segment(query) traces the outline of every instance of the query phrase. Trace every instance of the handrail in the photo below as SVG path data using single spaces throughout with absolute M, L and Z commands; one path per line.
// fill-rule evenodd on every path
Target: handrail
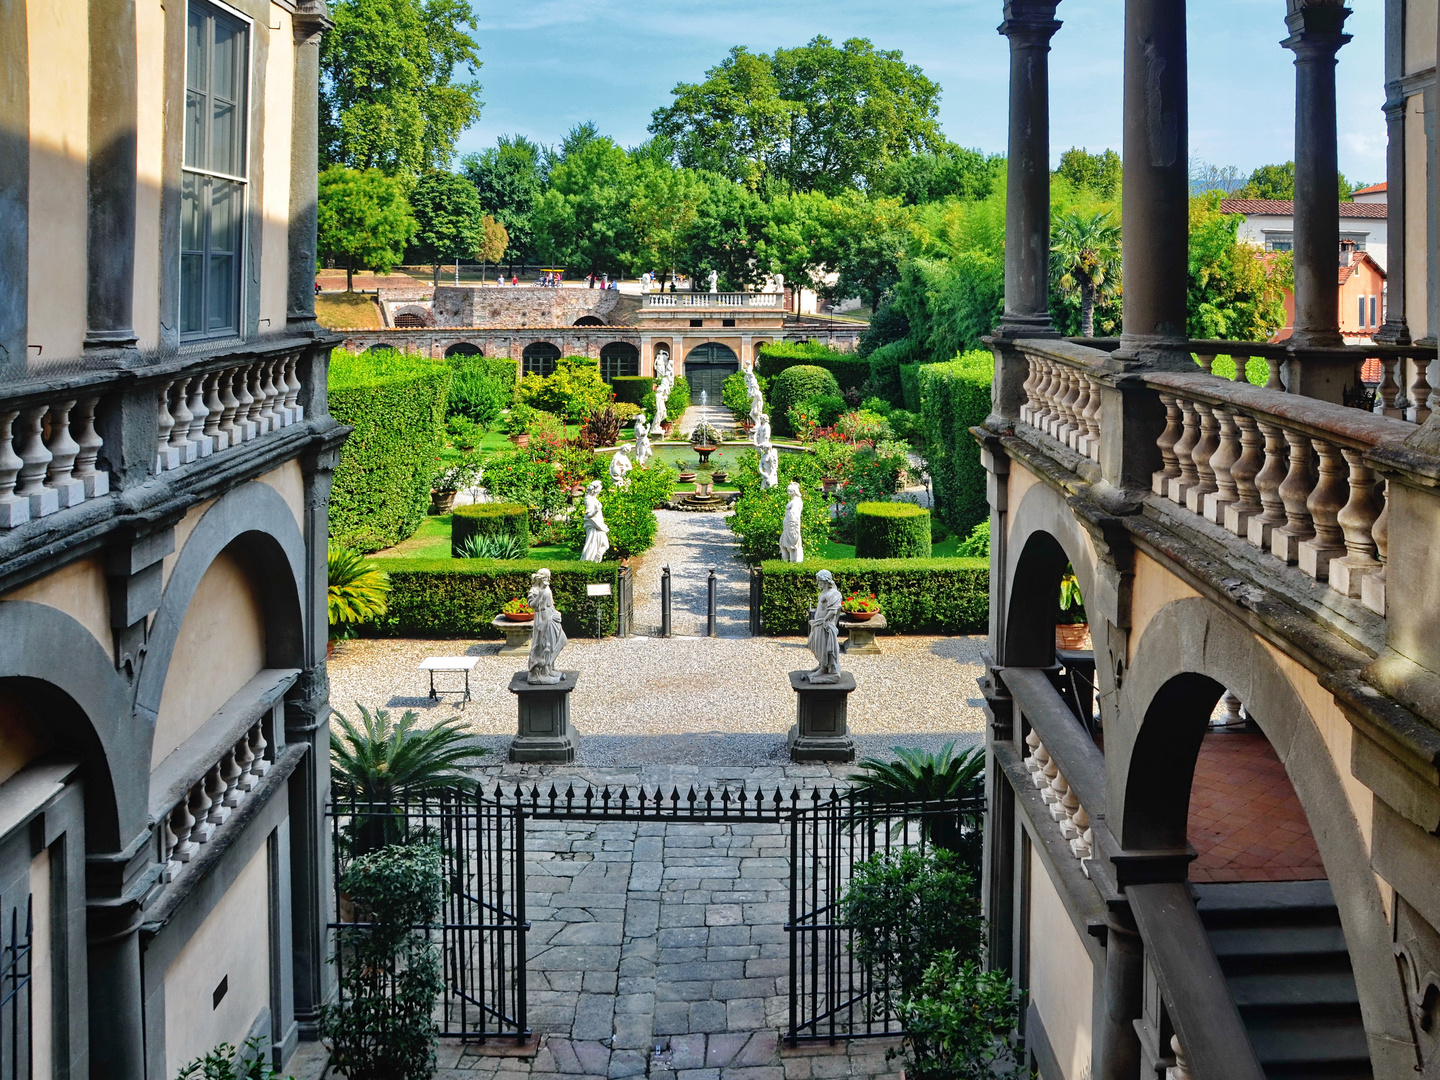
M 1186 884 L 1177 882 L 1127 886 L 1125 892 L 1151 966 L 1155 971 L 1171 1022 L 1184 1049 L 1191 1075 L 1197 1080 L 1266 1080 L 1264 1073 Z
M 1037 734 L 1071 789 L 1092 818 L 1103 815 L 1106 802 L 1106 785 L 1104 756 L 1051 682 L 1045 671 L 1039 668 L 1006 667 L 999 669 L 999 676 L 1010 692 L 1015 704 Z

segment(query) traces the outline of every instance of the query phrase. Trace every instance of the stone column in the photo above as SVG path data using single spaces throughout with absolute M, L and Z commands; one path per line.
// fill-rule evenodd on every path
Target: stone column
M 305 328 L 314 324 L 314 273 L 316 269 L 316 243 L 318 172 L 318 98 L 320 73 L 319 50 L 322 33 L 332 25 L 326 14 L 323 0 L 302 0 L 293 18 L 295 48 L 294 59 L 291 154 L 288 299 L 287 304 L 287 326 Z
M 1143 945 L 1127 909 L 1113 914 L 1108 918 L 1105 955 L 1103 1015 L 1098 1026 L 1100 1043 L 1097 1049 L 1094 1075 L 1097 1080 L 1131 1080 L 1140 1075 L 1141 1047 L 1133 1022 L 1142 1015 L 1143 971 Z
M 1055 336 L 1049 315 L 1050 181 L 1048 93 L 1048 57 L 1050 39 L 1062 24 L 1054 19 L 1058 0 L 1005 0 L 1005 19 L 997 30 L 1010 40 L 1009 134 L 1008 138 L 1005 303 L 999 332 L 1008 338 Z
M 1124 40 L 1123 215 L 1125 292 L 1121 346 L 1115 359 L 1192 366 L 1188 354 L 1179 357 L 1177 346 L 1186 339 L 1189 205 L 1186 10 L 1184 0 L 1126 0 Z
M 22 4 L 0 5 L 0 55 L 4 55 L 8 76 L 0 82 L 0 266 L 19 268 L 28 267 L 29 181 L 30 176 L 28 38 L 26 7 Z M 25 373 L 27 360 L 28 274 L 17 269 L 7 275 L 6 287 L 0 291 L 0 377 L 19 377 Z
M 1292 10 L 1285 21 L 1291 33 L 1281 44 L 1295 53 L 1296 82 L 1294 238 L 1295 326 L 1291 342 L 1297 347 L 1334 347 L 1344 343 L 1339 331 L 1337 274 L 1339 245 L 1335 67 L 1337 50 L 1351 39 L 1342 29 L 1350 10 L 1335 4 L 1300 6 L 1299 0 L 1289 0 Z
M 1406 177 L 1405 119 L 1407 103 L 1403 90 L 1391 84 L 1385 108 L 1388 138 L 1387 157 L 1387 237 L 1385 305 L 1385 320 L 1375 336 L 1377 342 L 1392 344 L 1409 344 L 1411 340 L 1405 305 L 1406 270 L 1405 205 Z
M 145 1080 L 145 1026 L 139 932 L 142 913 L 141 901 L 158 877 L 160 867 L 151 860 L 152 835 L 147 828 L 118 851 L 100 851 L 87 854 L 85 897 L 87 929 L 88 1039 L 91 1047 L 90 1076 L 95 1080 Z
M 84 342 L 85 350 L 134 349 L 137 338 L 133 325 L 134 260 L 137 170 L 137 52 L 134 4 L 129 0 L 89 0 L 89 73 L 87 267 L 87 330 Z

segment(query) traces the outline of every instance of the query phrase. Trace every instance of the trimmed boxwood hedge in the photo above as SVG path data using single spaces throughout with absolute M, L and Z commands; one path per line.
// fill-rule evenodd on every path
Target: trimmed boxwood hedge
M 856 558 L 895 559 L 925 559 L 931 556 L 931 524 L 929 511 L 914 503 L 903 501 L 873 501 L 856 504 Z
M 825 368 L 809 365 L 796 365 L 777 375 L 770 385 L 769 406 L 770 419 L 775 432 L 782 435 L 793 435 L 794 431 L 789 423 L 788 412 L 792 407 L 809 398 L 817 396 L 840 396 L 840 388 L 833 374 Z
M 512 385 L 519 382 L 519 365 L 515 359 L 504 357 L 487 357 L 475 355 L 453 356 L 446 361 L 458 369 L 463 369 L 490 378 L 507 379 Z
M 486 536 L 508 534 L 517 536 L 528 547 L 530 542 L 529 511 L 527 505 L 516 503 L 493 502 L 472 504 L 454 507 L 451 522 L 451 539 L 452 555 L 458 557 L 461 547 L 473 536 Z
M 876 594 L 890 631 L 902 633 L 964 634 L 983 630 L 988 622 L 989 598 L 989 562 L 983 559 L 807 560 L 801 564 L 770 560 L 762 564 L 761 612 L 763 632 L 770 635 L 807 634 L 808 619 L 817 595 L 815 575 L 821 568 L 830 570 L 843 596 L 856 592 Z
M 386 614 L 360 627 L 361 633 L 370 636 L 430 638 L 499 638 L 503 634 L 490 624 L 509 599 L 526 597 L 533 571 L 545 567 L 551 570 L 551 586 L 567 637 L 595 637 L 598 617 L 601 635 L 614 634 L 617 626 L 618 564 L 596 564 L 574 561 L 388 558 L 383 560 L 391 585 Z M 587 597 L 586 586 L 593 583 L 610 583 L 613 595 L 606 597 Z
M 902 404 L 905 409 L 912 412 L 919 413 L 921 409 L 919 375 L 922 364 L 901 364 L 898 369 L 902 398 Z
M 833 374 L 842 390 L 858 388 L 868 380 L 870 373 L 870 361 L 854 354 L 841 353 L 826 346 L 807 342 L 771 342 L 760 346 L 756 363 L 756 375 L 770 378 L 791 367 L 802 365 L 822 367 Z
M 334 475 L 329 507 L 330 537 L 343 545 L 368 553 L 392 546 L 415 534 L 430 502 L 430 484 L 443 444 L 444 424 L 451 371 L 447 361 L 389 351 L 356 355 L 337 349 L 332 355 L 328 381 L 329 412 L 339 421 L 355 428 L 343 447 Z
M 653 393 L 655 378 L 651 376 L 615 376 L 610 383 L 616 402 L 628 403 L 640 406 L 645 400 L 647 395 Z
M 972 350 L 944 363 L 923 365 L 918 373 L 921 396 L 921 414 L 936 514 L 952 531 L 964 536 L 989 515 L 985 472 L 981 463 L 979 447 L 969 429 L 984 422 L 990 411 L 994 366 L 993 354 L 985 350 Z

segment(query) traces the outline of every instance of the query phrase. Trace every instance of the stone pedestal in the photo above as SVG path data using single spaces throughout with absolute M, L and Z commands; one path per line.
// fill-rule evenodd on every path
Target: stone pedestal
M 527 671 L 514 674 L 508 689 L 518 697 L 518 729 L 509 749 L 509 760 L 514 762 L 573 763 L 578 748 L 579 736 L 570 725 L 569 696 L 578 682 L 578 671 L 564 671 L 561 682 L 553 684 L 531 684 L 527 682 Z
M 791 728 L 787 739 L 792 760 L 796 762 L 854 762 L 856 748 L 848 733 L 847 703 L 849 694 L 857 688 L 854 677 L 850 672 L 840 672 L 837 682 L 816 684 L 808 682 L 805 671 L 791 671 L 789 675 L 792 687 L 797 694 L 797 722 Z
M 881 655 L 882 651 L 875 638 L 876 631 L 887 629 L 887 624 L 883 613 L 879 613 L 867 620 L 858 620 L 850 616 L 842 614 L 838 621 L 838 627 L 848 632 L 846 639 L 842 644 L 842 650 L 848 654 L 867 655 Z
M 533 622 L 518 622 L 510 620 L 502 614 L 492 619 L 492 626 L 503 632 L 506 641 L 500 648 L 497 655 L 528 655 L 533 637 Z

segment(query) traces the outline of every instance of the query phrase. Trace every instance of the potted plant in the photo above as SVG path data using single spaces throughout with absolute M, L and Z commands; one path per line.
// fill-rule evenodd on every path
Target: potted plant
M 867 594 L 853 593 L 842 600 L 842 612 L 856 621 L 868 621 L 880 612 L 880 606 L 877 598 L 873 593 Z
M 511 622 L 524 623 L 534 622 L 534 610 L 524 598 L 512 598 L 502 607 L 502 615 Z
M 697 453 L 702 465 L 707 464 L 710 456 L 723 440 L 723 434 L 713 425 L 703 419 L 692 431 L 689 440 L 692 447 Z
M 390 589 L 388 574 L 377 568 L 361 554 L 332 542 L 328 550 L 328 612 L 331 635 L 327 645 L 327 656 L 333 655 L 336 641 L 353 636 L 355 624 L 385 613 Z
M 712 475 L 715 483 L 725 483 L 728 477 L 728 473 L 722 460 L 719 451 L 711 461 L 714 467 Z
M 694 466 L 690 463 L 685 461 L 680 461 L 676 463 L 679 470 L 678 480 L 681 482 L 693 482 L 696 478 L 696 474 Z
M 504 425 L 504 429 L 510 441 L 520 448 L 528 448 L 529 438 L 527 429 L 534 416 L 536 410 L 527 405 L 518 404 L 511 407 L 507 415 Z
M 440 464 L 431 479 L 431 504 L 429 510 L 430 515 L 442 515 L 451 513 L 457 493 L 475 483 L 480 474 L 480 466 L 473 454 L 462 454 L 458 459 L 447 464 L 437 457 Z
M 1068 564 L 1060 582 L 1058 612 L 1056 630 L 1056 645 L 1058 649 L 1075 651 L 1091 649 L 1092 645 L 1083 599 L 1072 566 Z

